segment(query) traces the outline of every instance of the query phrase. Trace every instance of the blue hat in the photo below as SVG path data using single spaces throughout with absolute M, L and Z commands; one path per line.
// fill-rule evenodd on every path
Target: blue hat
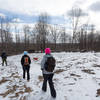
M 24 55 L 27 55 L 29 53 L 26 51 L 24 51 Z

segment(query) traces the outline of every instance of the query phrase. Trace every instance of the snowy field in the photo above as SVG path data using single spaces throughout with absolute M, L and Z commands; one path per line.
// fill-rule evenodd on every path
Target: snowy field
M 56 65 L 55 73 L 53 81 L 54 81 L 55 88 L 57 92 L 57 97 L 58 98 L 54 99 L 51 97 L 49 87 L 47 88 L 47 92 L 45 93 L 41 90 L 43 79 L 42 74 L 40 68 L 40 63 L 42 58 L 44 54 L 38 53 L 29 54 L 30 57 L 32 62 L 30 70 L 30 78 L 31 76 L 30 82 L 28 82 L 22 78 L 22 67 L 20 63 L 20 60 L 22 56 L 22 54 L 20 55 L 8 57 L 8 66 L 1 66 L 0 64 L 0 100 L 100 100 L 100 57 L 100 53 L 67 53 L 63 52 L 61 53 L 53 53 L 53 54 L 56 59 L 57 64 Z M 34 57 L 38 57 L 38 61 L 34 61 L 33 59 Z M 1 63 L 1 58 L 0 61 Z

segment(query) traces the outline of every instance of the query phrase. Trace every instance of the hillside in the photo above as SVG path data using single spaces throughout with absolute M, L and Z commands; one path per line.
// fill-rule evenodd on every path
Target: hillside
M 56 91 L 57 91 L 57 97 L 55 100 L 100 100 L 100 96 L 99 98 L 100 92 L 100 83 L 100 53 L 68 53 L 62 52 L 60 53 L 53 53 L 53 54 L 56 59 L 57 63 L 55 71 L 54 79 L 53 79 Z M 28 82 L 22 78 L 22 67 L 20 63 L 20 60 L 22 55 L 23 54 L 19 55 L 8 57 L 8 66 L 1 66 L 0 64 L 0 100 L 54 100 L 51 96 L 50 93 L 49 88 L 48 86 L 47 93 L 42 92 L 41 89 L 43 80 L 42 75 L 40 68 L 40 63 L 42 58 L 44 54 L 39 53 L 35 53 L 33 54 L 29 54 L 31 58 L 32 62 L 30 70 L 30 74 L 31 78 L 30 82 Z M 38 57 L 38 61 L 34 61 L 33 59 L 34 57 Z M 1 63 L 1 58 L 0 61 Z

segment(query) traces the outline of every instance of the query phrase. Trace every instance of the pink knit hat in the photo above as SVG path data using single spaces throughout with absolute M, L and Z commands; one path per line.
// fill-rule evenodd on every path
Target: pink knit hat
M 45 51 L 46 54 L 50 54 L 51 52 L 50 48 L 46 48 Z

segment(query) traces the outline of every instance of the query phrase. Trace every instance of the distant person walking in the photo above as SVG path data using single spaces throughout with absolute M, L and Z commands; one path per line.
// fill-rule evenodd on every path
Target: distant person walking
M 5 63 L 7 67 L 7 57 L 6 52 L 2 52 L 1 56 L 2 60 L 2 66 L 4 66 L 4 62 Z
M 30 67 L 31 61 L 29 56 L 28 55 L 27 51 L 24 51 L 24 54 L 21 59 L 21 63 L 23 68 L 23 77 L 25 80 L 25 75 L 27 71 L 27 81 L 31 80 L 30 79 L 30 75 L 29 70 L 30 72 Z
M 44 80 L 43 83 L 42 89 L 45 93 L 47 89 L 47 81 L 48 81 L 50 89 L 51 95 L 53 98 L 56 98 L 56 93 L 52 79 L 53 79 L 54 74 L 53 70 L 54 72 L 55 64 L 55 60 L 53 56 L 52 57 L 50 48 L 46 48 L 45 50 L 45 54 L 41 62 L 41 68 L 43 75 Z

